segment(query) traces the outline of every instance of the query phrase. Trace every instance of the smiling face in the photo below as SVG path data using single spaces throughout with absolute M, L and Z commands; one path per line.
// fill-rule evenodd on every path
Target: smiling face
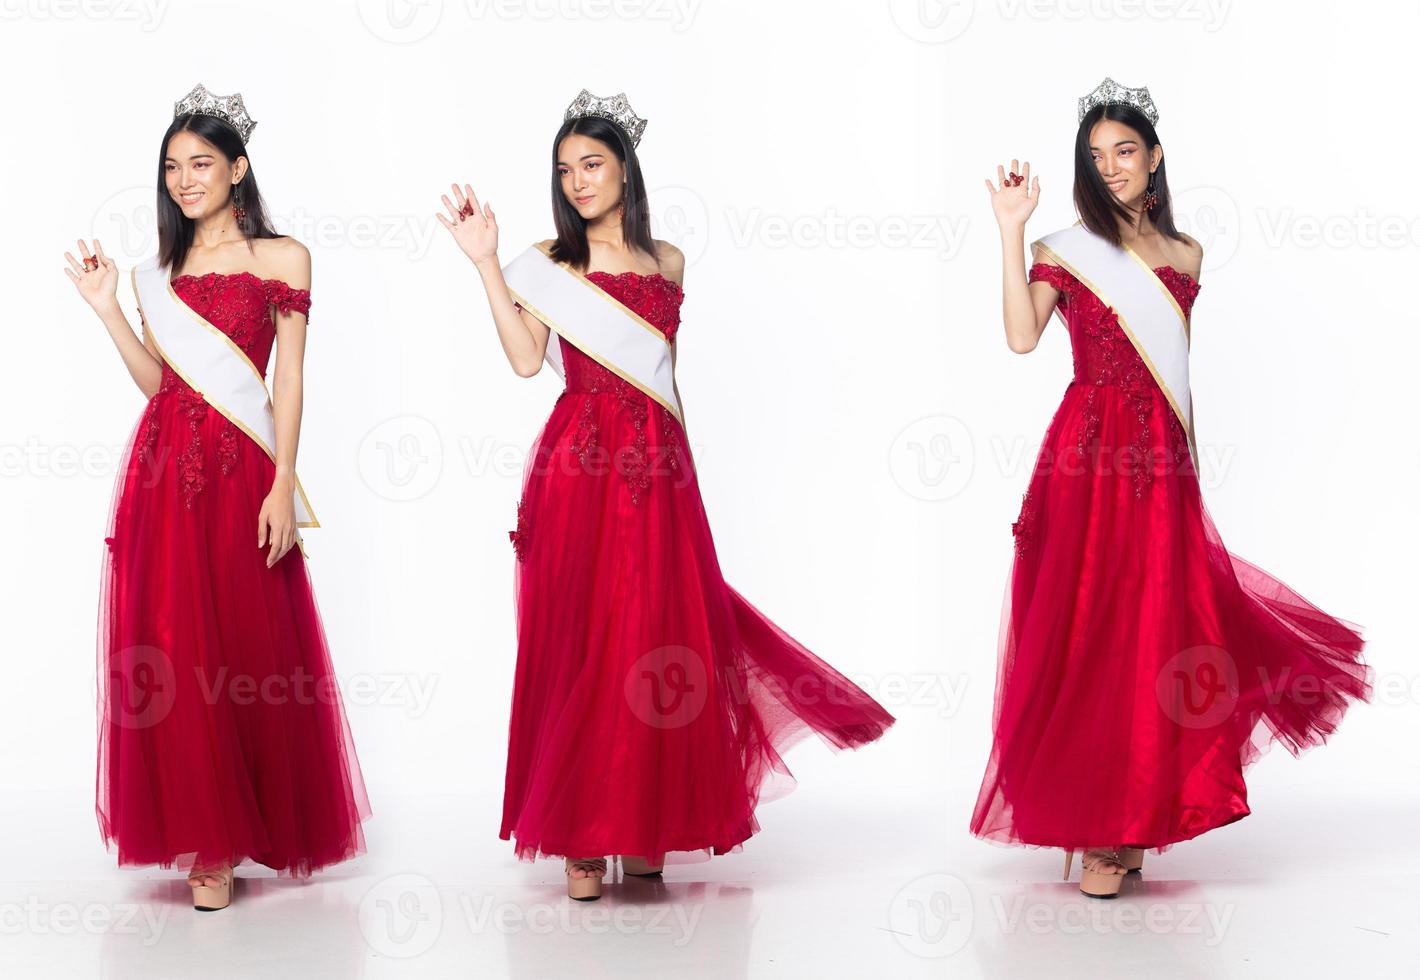
M 236 161 L 229 160 L 216 148 L 189 131 L 180 131 L 171 137 L 166 150 L 164 168 L 167 191 L 187 218 L 196 221 L 225 209 L 229 205 L 233 185 L 246 174 L 247 159 L 239 156 Z
M 1090 140 L 1091 154 L 1101 178 L 1116 199 L 1127 206 L 1136 207 L 1146 191 L 1150 174 L 1162 158 L 1162 148 L 1158 145 L 1149 150 L 1137 131 L 1117 120 L 1102 119 L 1091 129 Z
M 557 169 L 563 195 L 585 221 L 592 221 L 617 207 L 624 194 L 625 168 L 620 160 L 607 144 L 582 134 L 571 133 L 562 140 L 557 152 Z

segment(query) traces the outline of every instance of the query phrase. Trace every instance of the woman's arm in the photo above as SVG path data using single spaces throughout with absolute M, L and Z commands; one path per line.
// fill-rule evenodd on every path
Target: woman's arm
M 445 194 L 441 199 L 449 214 L 435 214 L 478 270 L 504 353 L 516 374 L 530 378 L 540 370 L 550 335 L 550 329 L 530 313 L 519 310 L 509 292 L 497 257 L 497 220 L 489 205 L 480 205 L 469 184 L 462 189 L 453 184 L 455 203 Z M 460 213 L 471 208 L 472 214 Z
M 1047 324 L 1058 294 L 1049 283 L 1028 283 L 1024 250 L 1025 223 L 1039 202 L 1039 182 L 1030 178 L 1030 164 L 1026 162 L 1019 181 L 1009 181 L 1003 167 L 998 166 L 998 182 L 985 181 L 1001 235 L 1002 251 L 1002 297 L 1003 321 L 1008 345 L 1015 353 L 1027 353 L 1035 348 Z M 1013 159 L 1010 172 L 1015 172 L 1020 162 Z
M 677 247 L 670 243 L 659 240 L 655 243 L 657 247 L 657 260 L 663 277 L 684 288 L 685 258 L 683 252 Z M 682 415 L 681 420 L 682 428 L 687 444 L 689 443 L 688 431 L 685 420 L 685 407 L 680 395 L 675 376 L 676 359 L 678 346 L 675 340 L 671 340 L 669 344 L 672 358 L 672 372 L 673 390 Z
M 161 361 L 149 339 L 145 321 L 141 342 L 137 337 L 116 299 L 118 272 L 116 264 L 106 256 L 99 241 L 95 239 L 92 254 L 83 240 L 78 241 L 79 251 L 84 258 L 98 263 L 97 268 L 86 271 L 82 263 L 66 251 L 65 256 L 69 266 L 65 271 L 81 295 L 103 322 L 131 377 L 147 399 L 157 392 L 162 376 Z
M 1202 263 L 1204 252 L 1202 245 L 1189 235 L 1180 232 L 1183 242 L 1183 259 L 1178 263 L 1178 267 L 1197 282 L 1201 282 Z
M 259 514 L 258 525 L 258 547 L 270 546 L 266 565 L 271 568 L 295 544 L 297 531 L 294 507 L 296 464 L 303 410 L 303 369 L 307 322 L 306 314 L 294 309 L 284 311 L 277 309 L 274 316 L 277 337 L 275 365 L 272 378 L 272 395 L 276 443 L 275 473 L 272 486 Z M 309 250 L 294 238 L 264 240 L 265 267 L 271 269 L 271 276 L 296 289 L 309 290 L 311 285 L 311 263 Z

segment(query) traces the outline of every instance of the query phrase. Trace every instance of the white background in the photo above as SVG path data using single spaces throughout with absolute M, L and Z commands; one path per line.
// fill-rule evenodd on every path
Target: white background
M 1417 953 L 1417 719 L 1415 362 L 1420 351 L 1410 285 L 1420 244 L 1420 197 L 1412 180 L 1415 4 L 1082 2 L 752 4 L 747 2 L 211 4 L 0 0 L 6 363 L 0 406 L 0 508 L 9 526 L 0 569 L 7 679 L 0 697 L 0 929 L 16 966 L 83 975 L 193 969 L 199 956 L 310 976 L 414 972 L 536 976 L 577 962 L 584 972 L 684 976 L 971 975 L 1174 964 L 1180 975 L 1317 974 L 1365 963 L 1383 971 Z M 1059 878 L 1060 853 L 992 848 L 965 830 L 987 755 L 999 616 L 1019 501 L 1044 428 L 1070 377 L 1069 339 L 1054 320 L 1031 358 L 1010 354 L 999 321 L 1000 246 L 982 180 L 1014 155 L 1030 161 L 1044 188 L 1029 238 L 1068 224 L 1076 99 L 1108 75 L 1154 94 L 1179 223 L 1208 249 L 1193 326 L 1192 376 L 1207 503 L 1226 543 L 1332 613 L 1364 625 L 1377 702 L 1353 709 L 1332 744 L 1297 761 L 1276 750 L 1249 772 L 1253 817 L 1150 860 L 1145 885 L 1103 914 Z M 500 216 L 502 260 L 550 234 L 549 142 L 578 89 L 626 94 L 649 123 L 639 151 L 660 236 L 688 254 L 678 376 L 706 503 L 727 579 L 794 636 L 877 695 L 901 720 L 879 744 L 838 757 L 811 743 L 790 754 L 799 789 L 760 811 L 763 830 L 738 855 L 673 870 L 656 902 L 611 896 L 594 908 L 634 916 L 655 905 L 702 914 L 680 944 L 645 921 L 560 919 L 548 930 L 470 918 L 470 895 L 518 916 L 562 913 L 560 864 L 519 865 L 497 835 L 514 645 L 510 543 L 524 455 L 559 390 L 551 371 L 524 382 L 507 369 L 474 271 L 432 217 L 451 180 L 468 181 Z M 159 144 L 174 102 L 200 80 L 219 94 L 240 90 L 257 121 L 250 158 L 279 226 L 311 246 L 315 266 L 299 473 L 323 526 L 304 538 L 374 810 L 367 856 L 305 884 L 253 880 L 229 913 L 195 920 L 172 872 L 115 870 L 93 826 L 95 617 L 104 527 L 120 452 L 144 404 L 103 330 L 62 272 L 62 252 L 97 234 L 124 270 L 156 249 L 151 210 Z M 64 924 L 66 909 L 99 920 L 135 909 L 162 921 L 150 929 Z M 383 920 L 381 899 L 421 912 L 408 935 Z M 1019 899 L 1041 923 L 1009 918 Z

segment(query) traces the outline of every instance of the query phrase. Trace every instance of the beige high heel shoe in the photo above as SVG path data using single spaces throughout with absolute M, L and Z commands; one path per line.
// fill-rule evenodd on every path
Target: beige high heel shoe
M 603 858 L 586 858 L 574 860 L 567 857 L 565 861 L 565 871 L 567 878 L 568 897 L 578 901 L 592 901 L 601 898 L 602 877 L 607 873 L 607 860 Z M 580 875 L 573 874 L 579 871 Z
M 1123 880 L 1127 873 L 1120 861 L 1116 851 L 1105 848 L 1091 848 L 1084 852 L 1081 860 L 1082 872 L 1080 891 L 1087 896 L 1104 899 L 1117 897 Z M 1067 850 L 1064 878 L 1069 879 L 1074 850 Z M 1099 864 L 1113 864 L 1118 870 L 1098 870 Z M 1093 858 L 1095 867 L 1086 864 Z
M 1139 848 L 1120 847 L 1118 851 L 1121 863 L 1128 873 L 1141 873 L 1145 849 Z
M 619 855 L 617 859 L 620 863 L 623 875 L 629 875 L 645 878 L 662 877 L 663 864 L 654 866 L 650 864 L 642 857 L 631 855 Z
M 215 911 L 227 908 L 231 901 L 235 877 L 233 868 L 229 866 L 217 871 L 195 871 L 189 875 L 187 880 L 192 889 L 194 909 L 198 911 Z M 203 884 L 203 879 L 218 878 L 221 884 L 217 886 Z

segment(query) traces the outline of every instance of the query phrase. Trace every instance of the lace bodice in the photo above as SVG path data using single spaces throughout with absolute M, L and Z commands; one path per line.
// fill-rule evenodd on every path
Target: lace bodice
M 1093 384 L 1118 384 L 1129 388 L 1152 387 L 1154 383 L 1142 359 L 1120 327 L 1115 312 L 1063 267 L 1037 262 L 1030 269 L 1029 281 L 1047 281 L 1060 292 L 1057 303 L 1069 328 L 1074 362 L 1074 382 Z M 1168 266 L 1161 266 L 1153 270 L 1177 301 L 1185 315 L 1189 314 L 1200 287 L 1199 283 L 1191 277 Z
M 585 467 L 594 454 L 608 449 L 591 396 L 616 398 L 632 424 L 635 434 L 630 444 L 617 448 L 616 468 L 627 481 L 633 503 L 639 503 L 650 488 L 652 477 L 660 466 L 667 473 L 679 472 L 683 449 L 680 425 L 665 407 L 560 336 L 548 340 L 559 343 L 565 375 L 565 387 L 558 399 L 577 398 L 576 425 L 570 444 L 571 451 Z M 588 272 L 587 279 L 651 324 L 672 342 L 679 328 L 683 291 L 679 285 L 658 273 L 643 274 L 632 271 L 622 273 Z M 520 504 L 518 529 L 509 533 L 521 558 L 526 538 L 525 518 Z M 648 421 L 660 429 L 654 448 L 648 436 Z
M 311 300 L 310 291 L 292 287 L 278 279 L 261 279 L 248 271 L 233 274 L 217 273 L 177 276 L 172 281 L 173 289 L 181 300 L 196 312 L 230 337 L 264 374 L 274 343 L 276 334 L 272 309 L 282 312 L 294 311 L 309 315 Z
M 1167 420 L 1167 445 L 1162 448 L 1177 467 L 1188 457 L 1188 438 L 1138 351 L 1120 326 L 1116 312 L 1069 272 L 1056 265 L 1037 263 L 1030 268 L 1029 281 L 1047 281 L 1059 291 L 1057 304 L 1069 328 L 1074 364 L 1073 385 L 1085 386 L 1085 396 L 1080 407 L 1075 447 L 1082 459 L 1102 451 L 1127 449 L 1132 460 L 1141 461 L 1130 466 L 1136 498 L 1142 499 L 1154 476 L 1158 457 L 1150 437 L 1150 419 L 1159 411 Z M 1127 447 L 1097 445 L 1104 399 L 1095 396 L 1108 385 L 1131 405 L 1133 439 Z M 1188 317 L 1200 286 L 1193 278 L 1166 265 L 1152 269 Z M 1028 492 L 1021 519 L 1017 523 L 1018 547 L 1029 530 L 1032 507 Z
M 273 309 L 283 312 L 294 311 L 308 315 L 311 300 L 309 290 L 295 288 L 277 279 L 262 279 L 249 272 L 231 274 L 214 272 L 200 275 L 182 275 L 172 279 L 172 288 L 181 301 L 229 337 L 264 375 L 276 337 Z M 142 420 L 137 451 L 141 460 L 150 463 L 158 459 L 157 445 L 165 418 L 171 419 L 174 405 L 177 419 L 185 422 L 186 434 L 170 433 L 170 439 L 182 438 L 176 459 L 177 476 L 189 509 L 209 482 L 208 447 L 203 438 L 210 407 L 201 394 L 194 390 L 164 361 L 159 389 L 149 403 Z M 213 412 L 211 418 L 221 423 L 206 435 L 216 438 L 216 458 L 221 474 L 229 476 L 238 462 L 240 435 L 231 422 Z
M 680 311 L 684 296 L 682 286 L 658 273 L 646 275 L 632 271 L 621 273 L 588 272 L 586 277 L 660 330 L 669 341 L 673 341 L 680 322 Z
M 662 332 L 670 342 L 674 340 L 679 324 L 683 292 L 680 286 L 658 274 L 644 275 L 633 272 L 613 274 L 594 271 L 587 274 L 587 278 Z M 566 376 L 566 390 L 570 392 L 612 391 L 628 383 L 565 340 L 561 340 L 561 350 Z

